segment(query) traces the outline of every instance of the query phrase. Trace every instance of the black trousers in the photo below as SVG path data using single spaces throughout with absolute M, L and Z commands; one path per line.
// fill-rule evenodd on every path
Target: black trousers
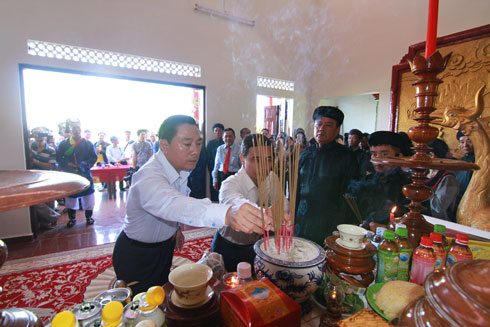
M 229 172 L 226 174 L 225 175 L 222 171 L 218 171 L 218 181 L 219 187 L 221 187 L 222 182 L 232 175 L 236 174 L 236 172 Z
M 130 239 L 123 230 L 118 237 L 114 248 L 113 257 L 113 264 L 116 274 L 118 280 L 122 280 L 129 283 L 137 281 L 139 282 L 131 287 L 134 296 L 141 292 L 146 292 L 151 286 L 162 286 L 168 282 L 168 277 L 172 263 L 173 255 L 175 244 L 175 236 L 166 241 L 155 243 L 145 243 Z
M 244 245 L 233 243 L 224 238 L 216 231 L 212 242 L 211 249 L 212 252 L 216 252 L 222 255 L 224 260 L 226 270 L 229 272 L 237 271 L 237 266 L 239 262 L 246 262 L 250 263 L 253 268 L 254 264 L 255 254 L 253 247 L 255 245 Z

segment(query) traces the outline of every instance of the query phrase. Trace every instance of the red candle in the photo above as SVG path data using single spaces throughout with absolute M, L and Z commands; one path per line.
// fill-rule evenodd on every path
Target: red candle
M 394 206 L 391 211 L 390 216 L 390 221 L 394 220 L 395 216 L 395 213 L 397 209 L 397 206 Z
M 239 285 L 240 283 L 237 277 L 237 273 L 235 272 L 230 272 L 232 273 L 228 273 L 223 276 L 223 284 L 225 285 L 226 289 L 230 289 L 235 287 Z
M 439 0 L 429 0 L 428 18 L 427 33 L 425 53 L 426 60 L 435 52 L 436 47 L 437 33 L 438 11 Z

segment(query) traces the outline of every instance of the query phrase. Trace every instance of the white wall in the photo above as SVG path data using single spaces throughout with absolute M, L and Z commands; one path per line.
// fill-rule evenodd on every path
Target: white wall
M 0 2 L 0 113 L 0 150 L 3 154 L 0 169 L 24 169 L 25 165 L 18 64 L 22 63 L 167 81 L 206 85 L 207 113 L 207 133 L 214 122 L 219 121 L 238 130 L 244 126 L 254 127 L 256 93 L 294 99 L 295 107 L 294 112 L 295 126 L 305 126 L 311 135 L 311 110 L 324 98 L 374 92 L 381 92 L 378 129 L 386 129 L 389 124 L 389 91 L 392 65 L 397 63 L 410 44 L 425 40 L 426 0 L 359 0 L 355 1 L 335 0 L 273 0 L 225 1 L 225 9 L 237 15 L 256 20 L 255 28 L 194 12 L 195 0 L 4 0 Z M 27 55 L 26 44 L 27 39 L 40 40 L 197 64 L 202 67 L 202 78 L 189 78 L 35 57 Z M 441 0 L 439 36 L 489 23 L 490 1 L 486 0 Z M 30 235 L 27 209 L 0 214 L 0 238 Z M 295 92 L 260 89 L 256 87 L 256 75 L 295 81 Z M 224 1 L 220 0 L 199 0 L 198 4 L 222 10 Z
M 322 56 L 316 60 L 317 68 L 312 79 L 310 102 L 316 104 L 321 99 L 339 96 L 347 96 L 365 93 L 380 93 L 380 100 L 377 129 L 382 130 L 389 130 L 391 69 L 407 52 L 409 45 L 424 41 L 426 36 L 428 0 L 405 1 L 401 0 L 386 1 L 382 0 L 359 0 L 357 1 L 328 1 L 325 11 L 321 11 L 318 16 L 324 17 L 326 23 L 321 29 Z M 489 24 L 490 0 L 445 0 L 439 2 L 438 36 L 442 36 L 484 25 Z
M 366 94 L 362 95 L 350 96 L 335 97 L 319 101 L 321 105 L 337 106 L 343 111 L 345 118 L 340 133 L 348 132 L 352 129 L 358 129 L 365 133 L 371 133 L 375 131 L 376 119 L 377 102 L 372 94 Z

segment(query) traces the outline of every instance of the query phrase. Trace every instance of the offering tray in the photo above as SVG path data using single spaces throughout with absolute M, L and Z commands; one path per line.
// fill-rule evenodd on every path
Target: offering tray
M 174 288 L 171 283 L 166 283 L 163 287 L 166 295 L 164 302 L 159 306 L 165 314 L 166 322 L 168 327 L 177 326 L 221 326 L 221 322 L 219 300 L 220 294 L 224 287 L 220 281 L 213 277 L 208 284 L 208 288 L 212 289 L 212 295 L 210 295 L 210 299 L 203 304 L 197 307 L 187 308 L 181 305 L 180 306 L 172 302 L 172 296 Z
M 377 251 L 375 246 L 368 242 L 366 242 L 364 248 L 357 250 L 353 250 L 343 247 L 337 243 L 338 235 L 333 235 L 325 239 L 326 249 L 326 260 L 330 268 L 334 273 L 347 282 L 356 286 L 368 287 L 374 279 L 373 271 L 375 267 L 375 263 L 373 257 Z M 347 275 L 361 275 L 361 281 L 355 278 Z

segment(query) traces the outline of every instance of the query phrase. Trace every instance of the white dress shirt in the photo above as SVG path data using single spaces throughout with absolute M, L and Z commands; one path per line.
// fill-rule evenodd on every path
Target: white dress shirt
M 124 159 L 124 153 L 120 146 L 115 146 L 111 144 L 111 145 L 107 147 L 106 151 L 107 159 L 111 162 L 116 162 Z
M 149 243 L 162 242 L 173 236 L 179 227 L 179 222 L 198 227 L 214 227 L 219 228 L 224 226 L 226 214 L 230 206 L 221 204 L 214 204 L 208 199 L 196 199 L 188 197 L 190 190 L 187 186 L 189 172 L 185 171 L 178 173 L 168 161 L 163 153 L 160 151 L 151 157 L 149 161 L 132 176 L 132 183 L 129 191 L 126 208 L 126 215 L 124 225 L 124 231 L 129 238 L 139 241 Z
M 131 140 L 127 142 L 123 149 L 124 153 L 124 158 L 125 156 L 126 160 L 131 161 L 132 157 L 132 152 L 133 148 L 132 144 L 133 145 L 135 141 Z
M 222 184 L 219 193 L 219 199 L 220 203 L 232 205 L 231 214 L 235 214 L 239 207 L 244 203 L 248 203 L 260 209 L 259 192 L 258 188 L 248 175 L 243 167 L 238 171 L 238 173 L 227 178 Z M 233 243 L 244 245 L 249 245 L 253 244 L 263 236 L 255 233 L 249 234 L 235 231 L 229 227 L 225 226 L 218 230 L 222 237 Z M 277 176 L 270 174 L 266 181 L 263 182 L 267 198 L 266 201 L 268 207 L 272 202 L 272 195 L 269 191 L 273 175 L 278 183 Z M 285 198 L 284 208 L 286 212 L 289 210 L 289 202 Z
M 257 187 L 246 172 L 244 168 L 241 168 L 238 173 L 227 178 L 222 184 L 219 193 L 219 203 L 228 204 L 232 206 L 232 212 L 235 212 L 243 203 L 248 203 L 256 207 L 259 207 L 259 193 Z M 255 234 L 257 233 L 247 234 L 242 232 L 238 232 L 226 226 L 219 229 L 221 236 L 230 241 L 237 244 L 246 245 L 254 244 L 263 235 Z
M 215 164 L 214 168 L 212 172 L 213 183 L 218 182 L 218 171 L 223 172 L 224 161 L 225 161 L 227 151 L 226 144 L 222 144 L 217 148 L 215 160 Z M 235 173 L 241 168 L 240 155 L 241 148 L 240 144 L 235 143 L 230 146 L 230 157 L 228 171 Z

